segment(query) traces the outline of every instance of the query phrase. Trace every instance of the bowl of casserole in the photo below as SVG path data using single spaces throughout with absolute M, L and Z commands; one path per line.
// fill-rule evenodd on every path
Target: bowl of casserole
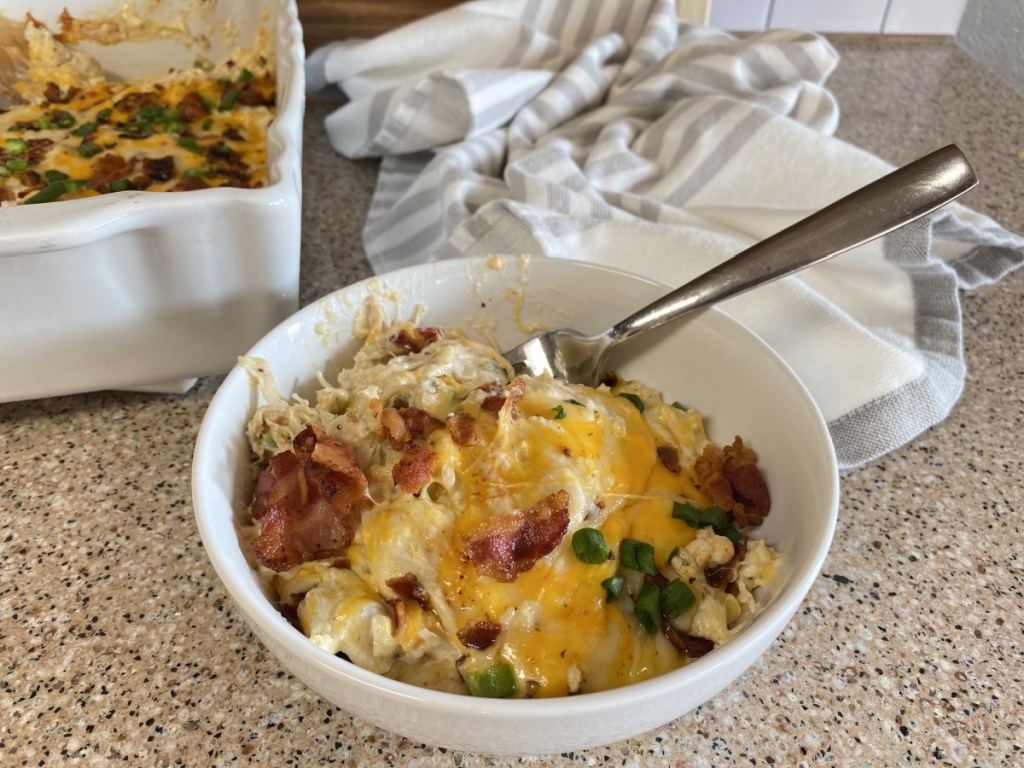
M 147 92 L 118 93 L 105 105 L 87 89 L 68 86 L 54 69 L 39 69 L 38 85 L 51 88 L 32 117 L 16 120 L 3 132 L 0 184 L 5 190 L 0 207 L 0 355 L 6 364 L 0 374 L 0 402 L 110 388 L 184 391 L 196 376 L 226 373 L 238 355 L 297 308 L 301 209 L 301 128 L 304 103 L 303 44 L 295 4 L 290 0 L 191 2 L 176 0 L 114 7 L 102 1 L 75 4 L 73 19 L 61 2 L 11 0 L 1 6 L 5 18 L 21 22 L 29 14 L 94 62 L 103 79 L 119 87 L 165 78 Z M 229 123 L 255 96 L 270 121 L 249 132 L 245 122 Z M 36 166 L 43 150 L 67 140 L 64 157 L 75 160 L 68 166 Z M 211 97 L 179 82 L 190 72 L 205 72 L 218 93 Z M 240 50 L 260 66 L 234 65 Z M 117 159 L 118 146 L 134 141 L 138 148 Z M 248 163 L 245 151 L 262 158 L 257 173 Z M 174 151 L 153 148 L 162 137 Z M 14 119 L 16 105 L 0 117 Z
M 595 334 L 667 291 L 667 287 L 631 275 L 574 261 L 519 257 L 457 260 L 417 266 L 350 285 L 305 308 L 266 336 L 240 361 L 214 396 L 197 438 L 192 477 L 195 518 L 214 569 L 250 626 L 286 668 L 327 700 L 378 726 L 417 741 L 491 754 L 557 753 L 618 741 L 680 717 L 729 685 L 763 654 L 768 652 L 815 580 L 832 540 L 838 505 L 838 475 L 829 433 L 806 388 L 765 343 L 717 309 L 623 345 L 610 358 L 615 377 L 597 392 L 565 393 L 549 380 L 517 385 L 495 350 L 507 349 L 540 328 L 570 327 Z M 771 577 L 754 590 L 758 608 L 693 658 L 659 667 L 656 655 L 630 654 L 630 631 L 639 646 L 675 651 L 663 640 L 686 632 L 700 633 L 692 608 L 677 605 L 671 568 L 644 568 L 640 538 L 682 574 L 680 556 L 694 553 L 658 540 L 678 522 L 667 518 L 709 513 L 677 500 L 662 506 L 663 522 L 630 529 L 628 542 L 609 523 L 598 520 L 624 498 L 640 498 L 633 483 L 639 471 L 646 507 L 698 492 L 677 479 L 687 450 L 655 452 L 645 443 L 650 415 L 654 436 L 672 433 L 682 423 L 682 444 L 695 433 L 717 445 L 736 445 L 735 435 L 756 451 L 760 474 L 771 491 L 770 514 L 753 519 L 741 535 L 724 527 L 735 520 L 732 512 L 696 539 L 765 542 L 774 555 Z M 290 438 L 336 469 L 365 469 L 367 480 L 348 486 L 348 478 L 332 475 L 331 485 L 367 505 L 351 548 L 340 555 L 314 550 L 311 558 L 295 555 L 294 541 L 273 540 L 270 509 L 286 482 Z M 474 484 L 480 462 L 459 452 L 477 428 L 503 471 L 501 488 L 539 487 L 546 499 L 501 520 L 498 533 L 458 550 L 457 522 L 440 534 L 429 528 L 439 505 L 463 488 L 488 497 L 487 508 L 499 509 L 489 490 L 495 483 Z M 523 596 L 521 605 L 491 608 L 490 621 L 472 621 L 472 633 L 457 633 L 464 649 L 416 652 L 427 661 L 421 674 L 395 637 L 413 627 L 421 639 L 441 631 L 445 613 L 470 617 L 473 607 L 456 596 L 474 593 L 492 598 L 515 586 Z M 389 546 L 398 553 L 382 595 L 324 603 L 322 588 L 334 579 L 373 578 L 363 567 Z M 609 643 L 627 655 L 617 660 L 599 651 L 566 674 L 555 667 L 576 652 L 595 626 L 588 612 L 614 605 L 615 621 L 625 629 Z M 555 451 L 542 454 L 529 435 L 499 442 L 495 425 L 535 423 L 560 437 Z M 431 366 L 428 406 L 419 395 L 396 395 L 390 387 Z M 647 589 L 654 593 L 654 622 L 645 630 L 636 620 Z M 425 442 L 436 450 L 431 472 L 417 480 L 415 470 Z M 458 328 L 481 357 L 459 357 L 449 330 Z M 398 459 L 385 473 L 370 466 L 398 444 Z M 423 561 L 449 562 L 449 575 L 425 575 Z M 474 660 L 496 653 L 502 663 L 479 673 Z M 601 484 L 602 472 L 616 476 L 596 501 L 587 489 Z M 370 369 L 386 372 L 370 388 L 355 383 Z M 568 511 L 552 538 L 549 523 L 559 505 Z M 330 632 L 346 622 L 352 632 L 333 646 Z M 379 651 L 376 660 L 361 652 L 356 634 Z M 596 426 L 606 439 L 629 443 L 586 443 Z M 597 589 L 597 600 L 580 610 L 578 596 Z M 504 540 L 509 520 L 532 521 Z M 696 593 L 714 568 L 687 580 Z M 566 463 L 578 457 L 587 469 L 566 472 Z M 370 520 L 387 518 L 387 527 L 366 530 Z M 308 499 L 315 495 L 304 478 L 297 486 Z M 540 406 L 532 393 L 557 391 Z M 522 632 L 523 616 L 542 643 Z M 382 487 L 392 488 L 394 505 L 384 503 Z M 471 381 L 466 390 L 449 389 L 459 379 Z M 550 495 L 548 481 L 569 491 Z M 258 453 L 277 456 L 253 466 Z

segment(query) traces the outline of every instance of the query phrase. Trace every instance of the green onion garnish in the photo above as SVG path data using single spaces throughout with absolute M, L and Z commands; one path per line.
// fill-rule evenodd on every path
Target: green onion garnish
M 101 109 L 96 115 L 96 120 L 100 122 L 106 122 L 111 116 L 113 111 L 112 108 L 106 107 L 108 108 Z
M 182 137 L 177 140 L 177 145 L 195 154 L 206 156 L 205 150 L 200 147 L 196 139 L 191 137 Z
M 646 574 L 653 575 L 657 572 L 653 547 L 648 543 L 625 537 L 620 543 L 619 556 L 620 561 L 623 566 Z
M 470 694 L 477 697 L 496 698 L 503 698 L 512 695 L 516 689 L 516 681 L 514 671 L 509 663 L 501 661 L 480 671 L 468 672 L 465 677 L 466 684 Z
M 690 409 L 678 401 L 674 401 L 671 405 L 671 407 L 681 410 L 686 411 Z
M 690 587 L 678 579 L 675 579 L 661 589 L 659 598 L 661 611 L 663 615 L 671 619 L 676 617 L 688 610 L 697 601 Z
M 565 418 L 565 412 L 563 406 L 558 405 L 551 409 L 554 413 L 554 418 L 556 420 Z
M 206 165 L 190 168 L 184 171 L 184 176 L 192 178 L 210 178 L 213 174 L 212 169 Z
M 26 154 L 29 149 L 29 145 L 25 140 L 18 138 L 9 138 L 5 140 L 4 147 L 6 153 L 10 155 L 19 155 Z
M 65 181 L 69 178 L 67 174 L 57 170 L 48 170 L 44 172 L 44 177 L 48 183 L 54 183 L 60 181 Z
M 49 130 L 52 126 L 48 116 L 43 113 L 34 123 L 34 127 L 38 130 Z
M 625 586 L 625 577 L 621 575 L 618 575 L 607 578 L 601 582 L 601 586 L 605 589 L 607 602 L 613 602 L 619 598 Z
M 573 534 L 572 539 L 573 550 L 580 561 L 591 564 L 600 564 L 608 561 L 609 551 L 603 535 L 599 530 L 592 528 L 580 528 Z
M 218 106 L 218 111 L 226 111 L 234 107 L 238 100 L 240 95 L 240 90 L 236 88 L 232 88 L 224 93 Z
M 77 149 L 79 155 L 85 158 L 91 158 L 103 151 L 102 147 L 95 143 L 91 142 L 84 142 Z
M 29 163 L 28 159 L 24 158 L 15 158 L 7 161 L 5 165 L 6 168 L 13 173 L 18 173 L 27 170 Z
M 76 118 L 71 114 L 65 111 L 62 111 L 54 113 L 54 120 L 58 128 L 65 129 L 72 127 L 77 123 Z
M 24 201 L 24 204 L 31 204 L 49 202 L 55 200 L 67 192 L 67 187 L 65 181 L 56 181 L 49 184 L 37 193 Z
M 108 186 L 110 192 L 118 192 L 134 188 L 129 179 L 125 178 L 122 178 L 111 181 Z
M 94 121 L 90 122 L 82 123 L 71 134 L 78 137 L 84 137 L 96 131 L 98 127 L 98 123 Z
M 254 78 L 254 74 L 245 67 L 239 75 L 238 80 L 241 82 L 245 82 L 250 81 Z
M 644 412 L 645 408 L 643 401 L 639 396 L 633 393 L 626 393 L 624 392 L 617 395 L 631 401 L 641 414 Z
M 651 581 L 645 580 L 634 602 L 634 611 L 641 624 L 649 634 L 653 634 L 659 629 L 661 616 L 660 601 L 660 589 Z

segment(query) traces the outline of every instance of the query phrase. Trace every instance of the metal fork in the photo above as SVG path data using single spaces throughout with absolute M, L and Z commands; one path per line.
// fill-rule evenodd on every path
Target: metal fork
M 547 374 L 564 381 L 595 386 L 601 382 L 606 358 L 613 347 L 637 334 L 669 323 L 723 300 L 818 263 L 909 224 L 959 197 L 978 183 L 976 175 L 961 150 L 951 144 L 894 171 L 749 248 L 643 308 L 602 333 L 590 336 L 565 328 L 544 332 L 503 353 L 518 373 Z

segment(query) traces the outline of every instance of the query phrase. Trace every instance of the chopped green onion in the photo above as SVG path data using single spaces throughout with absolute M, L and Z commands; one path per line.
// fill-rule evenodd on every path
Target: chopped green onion
M 212 118 L 207 117 L 203 122 L 202 127 L 203 130 L 209 130 L 213 122 Z
M 147 104 L 140 108 L 136 114 L 136 117 L 143 122 L 161 121 L 165 119 L 164 115 L 165 111 L 163 107 L 155 104 Z
M 134 188 L 130 180 L 126 178 L 122 178 L 111 181 L 108 185 L 109 191 L 116 192 L 128 190 Z
M 569 399 L 567 402 L 574 405 L 581 407 L 587 407 L 584 404 L 574 399 Z
M 734 546 L 740 541 L 741 537 L 740 531 L 733 527 L 728 527 L 719 534 L 729 539 Z
M 595 564 L 601 564 L 608 560 L 609 552 L 603 535 L 599 530 L 592 528 L 580 528 L 572 535 L 572 545 L 577 558 L 584 563 Z
M 176 120 L 165 122 L 164 129 L 165 133 L 180 134 L 184 132 L 187 128 L 186 124 Z
M 244 68 L 237 79 L 241 82 L 245 82 L 250 81 L 254 79 L 254 75 L 251 71 L 246 68 Z
M 644 412 L 645 408 L 643 401 L 639 396 L 633 393 L 626 393 L 624 392 L 617 395 L 631 401 L 641 414 Z
M 649 634 L 653 634 L 659 629 L 661 616 L 660 601 L 660 589 L 651 581 L 645 580 L 639 592 L 634 601 L 634 611 L 641 624 Z
M 7 169 L 13 173 L 18 173 L 27 170 L 29 163 L 27 158 L 15 158 L 14 159 L 8 160 L 5 165 Z
M 554 418 L 556 420 L 565 418 L 565 412 L 563 406 L 558 405 L 551 410 L 554 412 Z
M 690 409 L 678 401 L 674 401 L 671 405 L 671 407 L 681 410 L 686 411 Z
M 112 108 L 108 107 L 100 110 L 96 115 L 96 120 L 100 122 L 104 122 L 108 121 L 111 116 L 113 112 Z
M 98 127 L 98 123 L 94 121 L 90 122 L 82 123 L 71 134 L 78 137 L 84 137 L 96 131 Z
M 91 158 L 103 151 L 102 147 L 95 143 L 91 142 L 83 142 L 78 148 L 78 154 L 84 158 Z
M 234 154 L 232 148 L 225 143 L 221 142 L 210 149 L 215 154 L 222 157 L 230 157 Z
M 54 120 L 58 128 L 65 129 L 72 127 L 77 123 L 76 118 L 71 114 L 65 111 L 58 111 L 53 114 Z
M 32 204 L 48 202 L 55 200 L 67 192 L 67 187 L 65 181 L 56 181 L 48 185 L 31 197 L 25 200 L 23 204 Z
M 673 502 L 672 517 L 683 521 L 693 528 L 713 527 L 717 534 L 724 535 L 724 531 L 729 528 L 729 520 L 728 515 L 721 507 L 714 506 L 701 509 L 690 503 Z
M 10 155 L 19 155 L 26 154 L 29 149 L 29 145 L 25 140 L 18 138 L 9 138 L 5 140 L 4 147 L 6 153 Z
M 619 558 L 623 566 L 649 575 L 653 575 L 657 572 L 653 546 L 648 543 L 625 537 L 620 543 Z
M 206 165 L 190 168 L 184 171 L 184 176 L 192 178 L 210 178 L 213 174 L 212 169 Z
M 49 119 L 47 115 L 43 114 L 35 121 L 34 126 L 37 130 L 49 130 L 52 126 Z
M 232 88 L 224 93 L 218 106 L 218 111 L 226 111 L 234 107 L 238 100 L 240 95 L 240 90 L 236 88 Z
M 620 597 L 625 585 L 625 577 L 621 575 L 616 575 L 603 580 L 600 585 L 605 589 L 607 602 L 614 602 Z
M 203 106 L 207 112 L 211 112 L 214 108 L 214 104 L 210 99 L 206 97 L 201 95 L 200 100 Z
M 69 178 L 67 174 L 57 170 L 48 170 L 44 173 L 44 177 L 48 183 L 52 183 L 60 181 L 65 181 Z
M 206 156 L 205 150 L 200 147 L 196 139 L 191 137 L 182 137 L 177 140 L 177 145 L 195 154 Z
M 504 698 L 513 694 L 516 689 L 516 681 L 514 671 L 509 663 L 501 661 L 480 671 L 468 672 L 465 677 L 467 687 L 471 695 L 479 697 L 496 698 Z
M 690 587 L 678 579 L 675 579 L 661 589 L 659 601 L 662 614 L 670 619 L 675 618 L 689 609 L 697 601 Z
M 76 192 L 87 185 L 88 181 L 87 179 L 74 180 L 70 179 L 64 182 L 68 193 L 69 194 Z

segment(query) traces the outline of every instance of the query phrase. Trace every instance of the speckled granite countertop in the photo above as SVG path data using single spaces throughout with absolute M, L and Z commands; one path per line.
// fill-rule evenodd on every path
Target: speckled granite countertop
M 105 392 L 0 406 L 0 766 L 74 765 L 329 765 L 501 766 L 506 764 L 671 766 L 770 765 L 1024 765 L 1024 572 L 1019 553 L 1024 517 L 1021 437 L 1024 432 L 1024 271 L 965 297 L 964 316 L 969 373 L 963 398 L 947 421 L 882 460 L 843 475 L 839 526 L 830 555 L 803 608 L 766 655 L 732 686 L 696 711 L 640 738 L 558 758 L 502 760 L 425 747 L 369 726 L 332 707 L 284 672 L 246 627 L 212 571 L 193 523 L 189 482 L 191 452 L 202 415 L 220 380 L 204 379 L 184 397 Z M 964 201 L 1018 233 L 1024 225 L 1024 99 L 945 40 L 835 37 L 844 59 L 830 83 L 843 110 L 840 135 L 898 164 L 952 141 L 956 141 L 975 164 L 983 185 Z M 311 103 L 306 128 L 302 303 L 369 274 L 358 234 L 375 180 L 374 163 L 346 161 L 330 152 L 320 126 L 329 107 Z

